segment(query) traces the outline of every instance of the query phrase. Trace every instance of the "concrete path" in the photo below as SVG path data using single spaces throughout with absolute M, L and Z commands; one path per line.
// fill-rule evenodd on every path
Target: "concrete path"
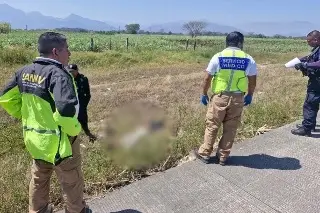
M 224 167 L 217 164 L 204 164 L 198 160 L 189 162 L 180 166 L 144 179 L 110 193 L 103 198 L 88 202 L 93 212 L 106 213 L 112 212 L 123 213 L 133 213 L 138 212 L 147 213 L 169 213 L 173 212 L 190 213 L 197 212 L 230 213 L 245 213 L 249 212 L 256 213 L 264 212 L 271 213 L 280 212 L 313 213 L 320 212 L 320 133 L 315 132 L 313 138 L 294 136 L 289 132 L 297 123 L 293 123 L 241 143 L 234 145 L 229 165 Z

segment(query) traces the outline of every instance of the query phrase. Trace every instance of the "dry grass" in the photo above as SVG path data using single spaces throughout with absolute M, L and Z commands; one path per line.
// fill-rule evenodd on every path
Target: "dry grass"
M 126 69 L 122 68 L 84 68 L 83 72 L 89 77 L 93 97 L 89 107 L 90 128 L 97 132 L 102 120 L 108 117 L 112 110 L 136 100 L 149 100 L 165 108 L 168 114 L 175 123 L 175 131 L 177 135 L 170 157 L 165 159 L 152 169 L 147 171 L 140 171 L 126 170 L 112 162 L 101 148 L 99 143 L 91 144 L 84 137 L 82 144 L 83 162 L 86 184 L 86 194 L 91 197 L 121 186 L 167 168 L 178 165 L 179 161 L 188 154 L 189 150 L 201 144 L 204 130 L 204 119 L 206 108 L 200 105 L 201 84 L 206 63 L 198 63 L 191 60 L 188 64 L 178 63 L 174 65 L 157 64 L 157 66 L 143 65 Z M 256 91 L 252 106 L 245 108 L 242 124 L 237 135 L 237 142 L 298 119 L 302 111 L 301 107 L 304 96 L 306 79 L 301 77 L 301 74 L 293 70 L 285 70 L 283 63 L 296 54 L 292 53 L 281 57 L 274 55 L 263 58 L 262 55 L 257 55 L 259 64 L 259 74 Z M 1 162 L 0 167 L 0 212 L 27 212 L 28 200 L 28 187 L 30 175 L 30 157 L 24 149 L 20 124 L 7 116 L 1 108 L 0 132 L 1 134 L 0 143 L 2 147 L 0 154 Z M 58 205 L 61 201 L 59 188 L 54 175 L 51 190 L 51 200 Z M 18 66 L 3 69 L 1 76 L 1 85 Z M 278 63 L 267 64 L 271 61 Z

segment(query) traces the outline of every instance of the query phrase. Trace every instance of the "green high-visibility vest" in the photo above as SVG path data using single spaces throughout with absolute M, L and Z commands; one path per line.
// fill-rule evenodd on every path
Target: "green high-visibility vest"
M 211 89 L 213 93 L 217 94 L 223 92 L 241 92 L 246 93 L 248 89 L 248 80 L 246 74 L 246 70 L 248 67 L 250 62 L 250 58 L 248 56 L 244 51 L 236 49 L 226 49 L 219 53 L 218 54 L 218 58 L 219 62 L 218 71 L 214 75 L 211 82 Z
M 81 126 L 77 118 L 77 106 L 78 102 L 77 97 L 77 92 L 74 80 L 70 73 L 65 70 L 62 65 L 51 61 L 47 59 L 37 59 L 33 64 L 24 67 L 17 71 L 11 81 L 0 94 L 0 105 L 12 116 L 16 118 L 21 119 L 23 127 L 23 134 L 26 147 L 33 159 L 42 160 L 55 165 L 60 163 L 64 159 L 72 156 L 72 145 L 69 136 L 75 136 L 79 134 L 81 130 Z

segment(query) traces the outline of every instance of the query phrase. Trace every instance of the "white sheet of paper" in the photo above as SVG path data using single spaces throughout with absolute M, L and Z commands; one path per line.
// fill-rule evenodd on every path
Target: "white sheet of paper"
M 296 64 L 301 63 L 300 59 L 296 57 L 296 58 L 293 59 L 285 64 L 285 67 L 289 68 L 293 68 Z

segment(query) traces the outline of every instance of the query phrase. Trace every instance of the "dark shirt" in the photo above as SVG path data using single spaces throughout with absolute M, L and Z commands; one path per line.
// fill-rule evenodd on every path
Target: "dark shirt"
M 306 56 L 300 59 L 303 62 L 307 62 L 307 68 L 313 71 L 313 73 L 308 75 L 309 79 L 307 89 L 308 92 L 313 92 L 320 93 L 320 47 L 308 60 L 308 57 Z M 313 52 L 315 49 L 315 48 L 311 51 Z
M 75 79 L 75 80 L 77 87 L 79 102 L 80 107 L 79 111 L 82 112 L 87 110 L 87 107 L 90 101 L 91 97 L 89 82 L 87 77 L 82 74 L 79 73 Z
M 307 67 L 310 68 L 316 69 L 320 69 L 320 48 L 319 48 L 312 57 L 308 60 L 307 61 L 307 56 L 304 57 L 300 59 L 303 62 L 307 62 Z M 316 49 L 314 48 L 313 48 L 312 52 Z

